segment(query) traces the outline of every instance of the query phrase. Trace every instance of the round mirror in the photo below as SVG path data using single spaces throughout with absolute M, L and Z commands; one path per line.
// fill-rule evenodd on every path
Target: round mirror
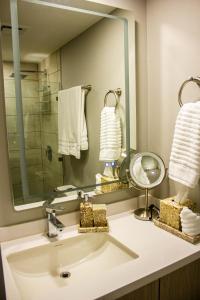
M 158 216 L 158 210 L 157 210 L 151 206 L 149 208 L 148 201 L 148 190 L 153 188 L 159 185 L 163 180 L 165 176 L 165 166 L 163 160 L 157 155 L 153 153 L 149 152 L 142 152 L 144 153 L 139 153 L 133 156 L 130 161 L 129 172 L 130 176 L 129 181 L 135 188 L 140 189 L 145 189 L 145 193 L 146 201 L 145 208 L 140 208 L 134 211 L 136 217 L 141 220 L 150 220 Z
M 165 176 L 165 168 L 164 163 L 161 158 L 157 155 L 153 153 L 149 152 L 145 152 L 143 153 L 139 153 L 137 154 L 131 159 L 130 164 L 130 174 L 132 179 L 135 183 L 135 184 L 141 188 L 146 189 L 146 188 L 150 189 L 155 187 L 161 183 Z

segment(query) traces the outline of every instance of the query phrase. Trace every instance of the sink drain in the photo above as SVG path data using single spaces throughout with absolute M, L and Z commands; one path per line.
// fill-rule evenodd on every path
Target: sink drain
M 69 272 L 61 272 L 60 275 L 61 278 L 69 278 L 71 275 L 71 273 Z

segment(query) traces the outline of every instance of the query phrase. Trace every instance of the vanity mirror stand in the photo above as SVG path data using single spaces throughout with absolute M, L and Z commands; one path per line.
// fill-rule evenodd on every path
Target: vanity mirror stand
M 149 206 L 149 202 L 148 198 L 149 194 L 149 190 L 159 185 L 163 180 L 165 176 L 165 166 L 163 160 L 157 155 L 153 153 L 149 152 L 142 152 L 144 153 L 139 153 L 131 157 L 130 163 L 129 170 L 127 170 L 127 177 L 130 183 L 135 189 L 140 190 L 145 190 L 145 207 L 136 209 L 134 212 L 136 218 L 145 221 L 149 221 L 158 217 L 158 209 L 153 205 Z

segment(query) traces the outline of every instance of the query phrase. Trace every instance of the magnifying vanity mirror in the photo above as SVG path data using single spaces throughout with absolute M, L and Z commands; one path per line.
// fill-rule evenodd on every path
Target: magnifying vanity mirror
M 118 169 L 120 162 L 120 158 L 112 162 L 100 161 L 100 127 L 101 113 L 106 97 L 106 106 L 117 106 L 120 115 L 121 133 L 121 152 L 129 156 L 130 148 L 136 149 L 135 67 L 134 59 L 135 47 L 135 24 L 133 13 L 113 7 L 82 0 L 65 1 L 61 0 L 0 0 L 0 10 L 5 98 L 10 176 L 13 190 L 14 202 L 15 207 L 26 204 L 47 200 L 50 195 L 63 195 L 76 198 L 77 190 L 90 191 L 95 194 L 103 193 L 119 189 L 127 188 L 127 184 L 120 183 L 117 173 L 112 171 Z M 59 116 L 58 105 L 59 101 L 58 97 L 59 91 L 69 89 L 80 85 L 85 91 L 85 103 L 84 107 L 88 138 L 88 150 L 81 151 L 80 160 L 71 155 L 64 155 L 58 152 L 58 124 Z M 117 184 L 112 184 L 111 177 L 107 182 L 103 175 L 105 168 Z
M 142 152 L 144 153 L 139 153 L 133 156 L 130 161 L 130 165 L 128 175 L 129 180 L 133 187 L 140 190 L 145 190 L 145 207 L 134 210 L 135 217 L 141 220 L 150 220 L 157 217 L 158 213 L 156 209 L 149 207 L 148 198 L 148 191 L 159 185 L 163 180 L 165 176 L 165 166 L 163 160 L 157 155 L 153 153 L 149 152 Z

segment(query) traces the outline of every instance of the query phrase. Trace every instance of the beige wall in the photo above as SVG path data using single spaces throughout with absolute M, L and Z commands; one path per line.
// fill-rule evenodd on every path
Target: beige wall
M 136 34 L 136 52 L 137 72 L 136 76 L 137 84 L 137 106 L 138 114 L 137 112 L 138 122 L 138 149 L 146 149 L 147 145 L 146 141 L 147 139 L 147 129 L 145 121 L 147 116 L 146 109 L 147 100 L 146 93 L 146 18 L 146 0 L 113 0 L 111 1 L 101 1 L 107 4 L 126 9 L 131 9 L 134 13 L 135 19 L 137 23 Z M 4 226 L 24 222 L 43 217 L 43 212 L 41 208 L 20 212 L 14 211 L 10 186 L 8 164 L 7 143 L 5 123 L 4 91 L 3 90 L 3 79 L 2 66 L 0 63 L 0 137 L 1 141 L 0 152 L 0 174 L 2 174 L 0 184 L 0 226 Z M 104 198 L 107 202 L 113 195 L 108 194 Z M 120 199 L 120 193 L 115 193 L 115 200 Z M 69 209 L 77 208 L 77 203 L 74 207 L 73 204 Z M 123 197 L 131 196 L 127 194 Z
M 183 81 L 191 76 L 195 76 L 200 74 L 200 0 L 147 0 L 147 35 L 148 73 L 148 149 L 157 153 L 163 157 L 167 167 L 168 165 L 175 120 L 180 107 L 178 106 L 177 97 L 179 88 Z M 199 89 L 193 84 L 185 88 L 183 94 L 183 98 L 185 102 L 189 99 L 195 99 L 199 94 Z M 170 186 L 163 185 L 165 193 L 157 194 L 162 196 L 174 195 L 174 183 L 170 181 Z M 199 201 L 199 185 L 191 194 L 192 199 Z
M 96 173 L 103 173 L 104 163 L 99 161 L 100 137 L 100 117 L 104 104 L 104 98 L 106 93 L 111 89 L 121 88 L 122 92 L 120 99 L 119 110 L 122 126 L 123 147 L 125 150 L 125 129 L 126 125 L 125 120 L 125 96 L 124 51 L 124 43 L 123 45 L 124 31 L 123 22 L 116 20 L 103 19 L 94 25 L 67 44 L 61 49 L 62 85 L 63 89 L 79 85 L 91 85 L 92 89 L 88 94 L 86 98 L 85 109 L 89 146 L 87 151 L 81 151 L 81 158 L 78 160 L 72 156 L 65 156 L 65 184 L 72 184 L 76 186 L 84 186 L 96 183 Z M 115 104 L 114 98 L 111 94 L 108 98 L 108 104 Z

